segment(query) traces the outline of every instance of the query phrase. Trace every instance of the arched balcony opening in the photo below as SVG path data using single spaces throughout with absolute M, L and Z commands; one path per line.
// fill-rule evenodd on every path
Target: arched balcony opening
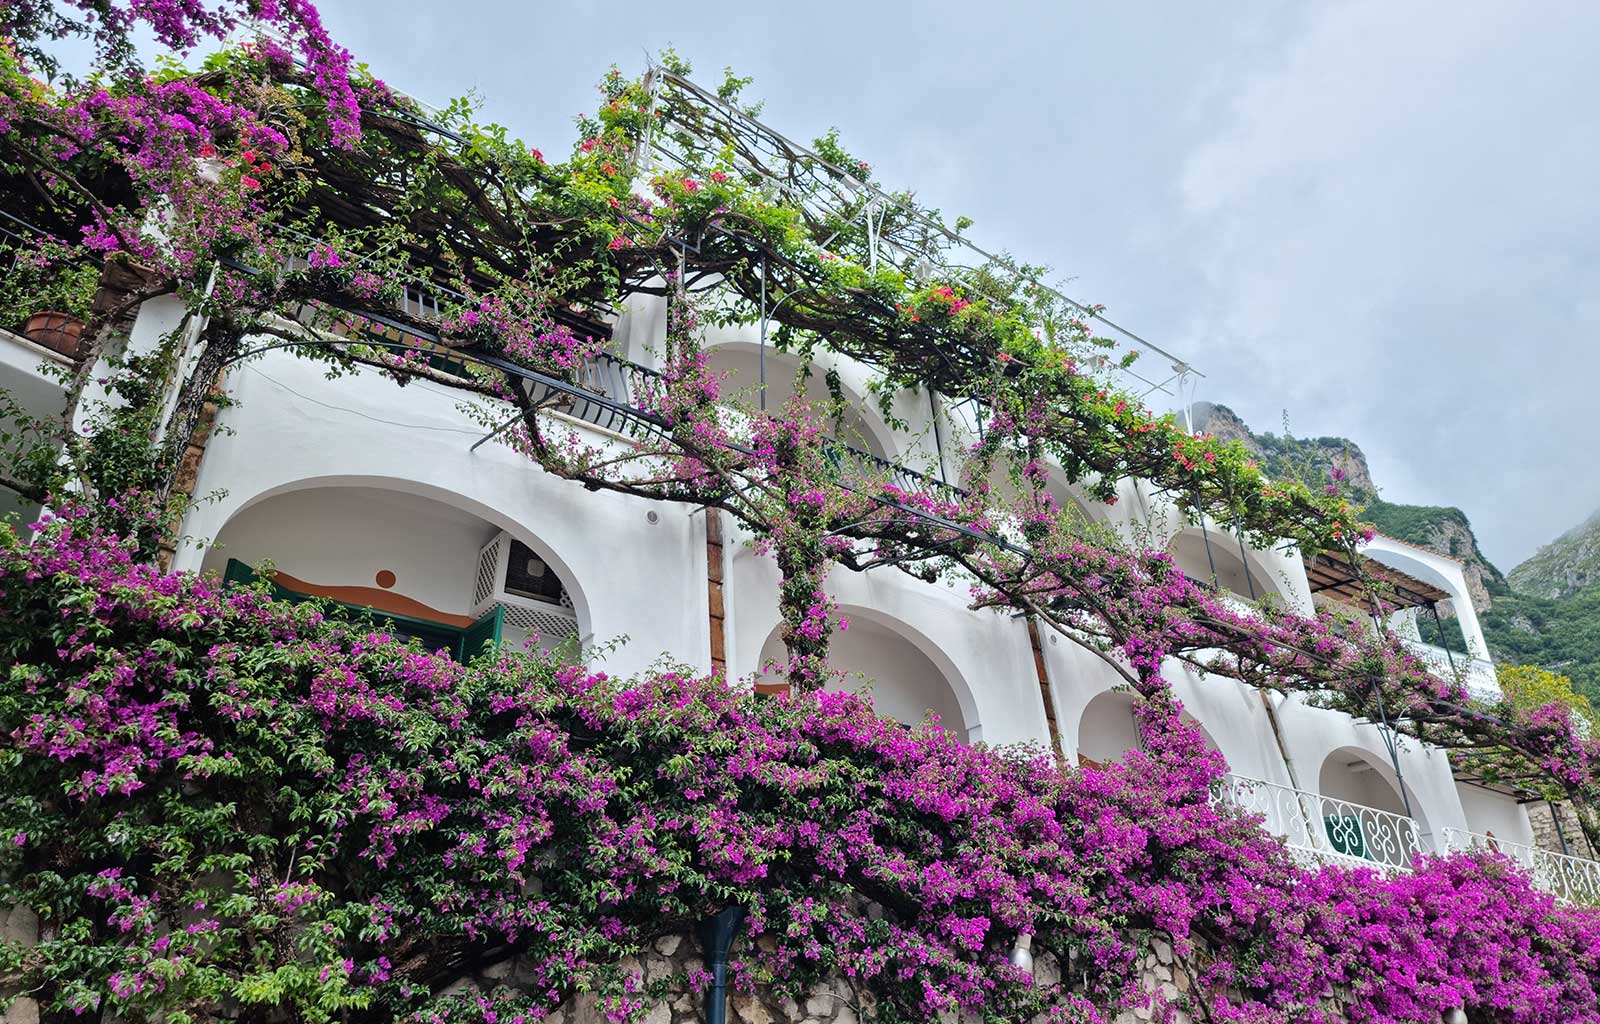
M 526 644 L 572 650 L 585 631 L 580 622 L 581 599 L 564 568 L 538 539 L 521 531 L 509 532 L 470 511 L 421 494 L 370 486 L 308 486 L 266 496 L 240 510 L 222 527 L 202 566 L 238 584 L 257 580 L 256 566 L 270 562 L 268 581 L 277 596 L 291 600 L 324 599 L 354 610 L 368 610 L 382 629 L 420 640 L 425 647 L 467 661 L 489 646 L 520 648 Z
M 1242 555 L 1239 541 L 1233 534 L 1213 529 L 1206 531 L 1194 527 L 1183 530 L 1169 542 L 1167 550 L 1180 570 L 1191 579 L 1205 586 L 1215 585 L 1227 594 L 1246 601 L 1258 601 L 1269 594 L 1283 599 L 1284 595 L 1277 573 L 1268 568 L 1255 553 L 1246 548 Z
M 1320 823 L 1320 835 L 1313 829 L 1310 838 L 1332 856 L 1390 867 L 1411 866 L 1417 856 L 1431 848 L 1430 833 L 1415 795 L 1396 778 L 1393 767 L 1368 751 L 1354 747 L 1342 747 L 1328 754 L 1319 771 L 1318 796 L 1310 799 L 1313 826 Z
M 843 385 L 844 408 L 836 423 L 831 418 L 820 424 L 825 434 L 879 458 L 894 462 L 896 449 L 891 432 L 878 416 L 871 400 Z M 722 342 L 707 348 L 708 365 L 717 373 L 725 375 L 727 389 L 741 396 L 751 409 L 761 409 L 762 375 L 762 351 L 759 345 L 743 342 Z M 801 361 L 792 354 L 776 350 L 769 345 L 765 352 L 765 409 L 777 412 L 796 396 Z M 824 367 L 813 366 L 810 376 L 804 380 L 802 397 L 819 412 L 831 401 Z
M 1088 498 L 1077 486 L 1068 482 L 1063 472 L 1055 466 L 1047 463 L 1044 490 L 1050 497 L 1055 508 L 1064 511 L 1073 527 L 1082 527 L 1107 522 L 1109 517 L 1105 506 Z M 998 502 L 1012 504 L 1023 490 L 1020 484 L 1012 478 L 1011 466 L 1003 460 L 997 459 L 986 480 L 992 497 Z
M 842 610 L 849 623 L 848 630 L 834 633 L 829 652 L 830 667 L 844 676 L 830 681 L 828 690 L 858 693 L 870 700 L 880 715 L 914 727 L 937 716 L 937 725 L 955 738 L 974 743 L 982 735 L 971 692 L 952 663 L 926 637 L 887 616 L 862 608 L 845 606 Z M 781 668 L 788 660 L 779 627 L 768 636 L 761 650 L 757 687 L 764 689 L 781 687 Z
M 1144 749 L 1136 718 L 1140 698 L 1127 690 L 1111 690 L 1099 694 L 1086 705 L 1079 722 L 1077 741 L 1077 756 L 1079 764 L 1099 765 L 1120 760 L 1131 750 Z M 1198 730 L 1207 746 L 1220 754 L 1220 748 L 1211 734 L 1195 717 L 1185 711 L 1181 716 L 1184 722 Z

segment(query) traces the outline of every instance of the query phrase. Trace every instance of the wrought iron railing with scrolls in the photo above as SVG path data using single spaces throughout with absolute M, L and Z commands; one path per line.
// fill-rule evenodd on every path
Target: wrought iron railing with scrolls
M 1396 870 L 1408 870 L 1426 849 L 1418 822 L 1407 815 L 1355 803 L 1239 775 L 1225 775 L 1217 796 L 1219 802 L 1249 814 L 1261 815 L 1263 828 L 1283 838 L 1292 852 L 1309 861 Z
M 1525 844 L 1507 841 L 1486 833 L 1478 833 L 1452 828 L 1441 829 L 1443 852 L 1462 852 L 1485 851 L 1501 855 L 1515 862 L 1531 879 L 1536 887 L 1566 902 L 1589 905 L 1600 905 L 1600 862 L 1579 856 L 1554 852 Z

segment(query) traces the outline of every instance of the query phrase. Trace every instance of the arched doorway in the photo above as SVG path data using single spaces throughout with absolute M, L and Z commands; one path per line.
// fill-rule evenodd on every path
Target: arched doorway
M 1054 507 L 1066 515 L 1070 524 L 1076 528 L 1106 523 L 1109 517 L 1105 506 L 1088 498 L 1077 486 L 1070 483 L 1060 469 L 1053 465 L 1046 465 L 1043 489 L 1049 496 Z M 998 457 L 988 474 L 987 482 L 992 496 L 1002 502 L 1014 502 L 1021 489 L 1019 483 L 1013 479 L 1011 466 Z
M 1283 596 L 1279 579 L 1248 548 L 1242 557 L 1238 539 L 1231 534 L 1214 529 L 1204 531 L 1196 527 L 1183 530 L 1169 542 L 1167 550 L 1180 570 L 1191 579 L 1208 587 L 1214 581 L 1224 591 L 1246 601 L 1257 601 L 1267 595 Z
M 1388 867 L 1408 866 L 1427 848 L 1428 826 L 1414 794 L 1397 779 L 1391 765 L 1369 751 L 1354 747 L 1340 747 L 1326 756 L 1319 771 L 1317 812 L 1321 825 L 1320 839 L 1329 854 Z
M 969 691 L 949 661 L 921 635 L 893 619 L 865 609 L 846 606 L 841 609 L 850 627 L 835 634 L 830 645 L 829 666 L 845 675 L 828 683 L 829 690 L 859 693 L 869 699 L 879 714 L 913 727 L 936 717 L 938 726 L 960 740 L 977 741 L 981 731 Z M 759 678 L 777 681 L 766 672 L 766 665 L 782 666 L 787 659 L 780 626 L 770 634 L 761 648 Z
M 467 660 L 490 642 L 515 648 L 531 642 L 546 648 L 571 647 L 584 632 L 580 619 L 581 596 L 551 553 L 530 534 L 508 532 L 468 510 L 425 495 L 375 485 L 310 485 L 271 493 L 237 511 L 223 526 L 201 565 L 235 583 L 256 579 L 255 566 L 271 563 L 269 582 L 278 596 L 293 600 L 320 598 L 354 609 L 368 609 L 392 632 L 419 639 L 425 647 Z

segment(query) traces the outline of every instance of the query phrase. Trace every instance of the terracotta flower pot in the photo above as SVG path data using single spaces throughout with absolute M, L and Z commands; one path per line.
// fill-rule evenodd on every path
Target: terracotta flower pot
M 69 314 L 52 311 L 40 311 L 31 315 L 24 325 L 22 333 L 27 339 L 73 359 L 81 358 L 83 341 L 82 334 L 85 322 Z

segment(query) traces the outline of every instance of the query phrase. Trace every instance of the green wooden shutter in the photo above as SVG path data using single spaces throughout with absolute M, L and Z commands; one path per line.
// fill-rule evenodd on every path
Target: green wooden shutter
M 464 662 L 470 661 L 486 649 L 497 648 L 501 639 L 503 620 L 503 606 L 496 604 L 491 610 L 462 632 L 456 660 Z

